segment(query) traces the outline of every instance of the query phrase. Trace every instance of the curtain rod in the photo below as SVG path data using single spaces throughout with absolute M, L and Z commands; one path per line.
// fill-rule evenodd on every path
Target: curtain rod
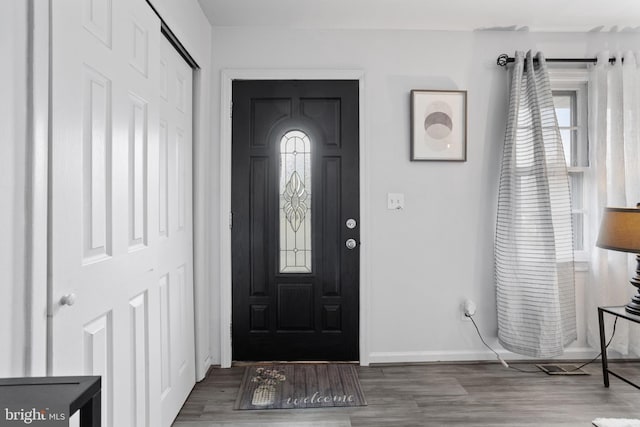
M 597 62 L 597 58 L 545 58 L 546 62 L 556 62 L 579 63 L 593 63 Z M 506 54 L 500 54 L 497 59 L 497 65 L 504 67 L 506 67 L 508 63 L 512 63 L 516 61 L 514 57 L 510 57 Z M 609 63 L 616 63 L 616 58 L 614 57 L 609 58 Z M 534 61 L 538 60 L 534 57 Z

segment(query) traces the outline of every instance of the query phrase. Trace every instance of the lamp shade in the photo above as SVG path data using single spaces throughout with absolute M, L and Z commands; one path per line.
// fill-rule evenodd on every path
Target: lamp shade
M 635 253 L 640 254 L 640 209 L 636 208 L 605 208 L 596 245 L 601 248 L 612 250 Z

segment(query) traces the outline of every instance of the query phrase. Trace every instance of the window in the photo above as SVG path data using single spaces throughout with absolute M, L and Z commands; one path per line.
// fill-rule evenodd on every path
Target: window
M 589 165 L 589 153 L 587 129 L 587 73 L 583 71 L 551 70 L 550 75 L 554 105 L 563 145 L 569 176 L 572 201 L 573 236 L 575 257 L 576 261 L 588 261 L 588 232 L 586 219 L 588 203 L 587 186 L 585 182 Z
M 309 138 L 303 131 L 293 130 L 286 133 L 280 140 L 280 179 L 279 183 L 280 203 L 280 273 L 311 273 L 311 267 L 311 142 Z

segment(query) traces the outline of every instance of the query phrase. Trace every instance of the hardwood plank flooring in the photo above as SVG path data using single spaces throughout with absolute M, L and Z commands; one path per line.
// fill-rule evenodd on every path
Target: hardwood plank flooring
M 604 388 L 600 362 L 582 368 L 592 375 L 576 376 L 552 376 L 541 372 L 532 364 L 519 363 L 512 366 L 535 373 L 524 373 L 505 368 L 498 363 L 398 365 L 357 367 L 368 407 L 283 410 L 232 410 L 245 367 L 235 367 L 228 369 L 212 369 L 207 377 L 196 385 L 177 418 L 174 427 L 217 427 L 221 426 L 252 427 L 259 426 L 268 427 L 429 426 L 472 426 L 477 427 L 500 426 L 590 426 L 594 418 L 640 418 L 640 390 L 610 376 L 610 388 Z M 640 363 L 610 363 L 610 368 L 636 382 L 640 383 Z

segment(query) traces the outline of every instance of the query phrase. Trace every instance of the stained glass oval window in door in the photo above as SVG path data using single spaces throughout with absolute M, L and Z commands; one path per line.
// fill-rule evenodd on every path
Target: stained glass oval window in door
M 280 273 L 311 273 L 311 202 L 312 198 L 311 189 L 311 142 L 307 134 L 299 130 L 291 130 L 284 134 L 280 141 L 279 220 L 280 232 Z

